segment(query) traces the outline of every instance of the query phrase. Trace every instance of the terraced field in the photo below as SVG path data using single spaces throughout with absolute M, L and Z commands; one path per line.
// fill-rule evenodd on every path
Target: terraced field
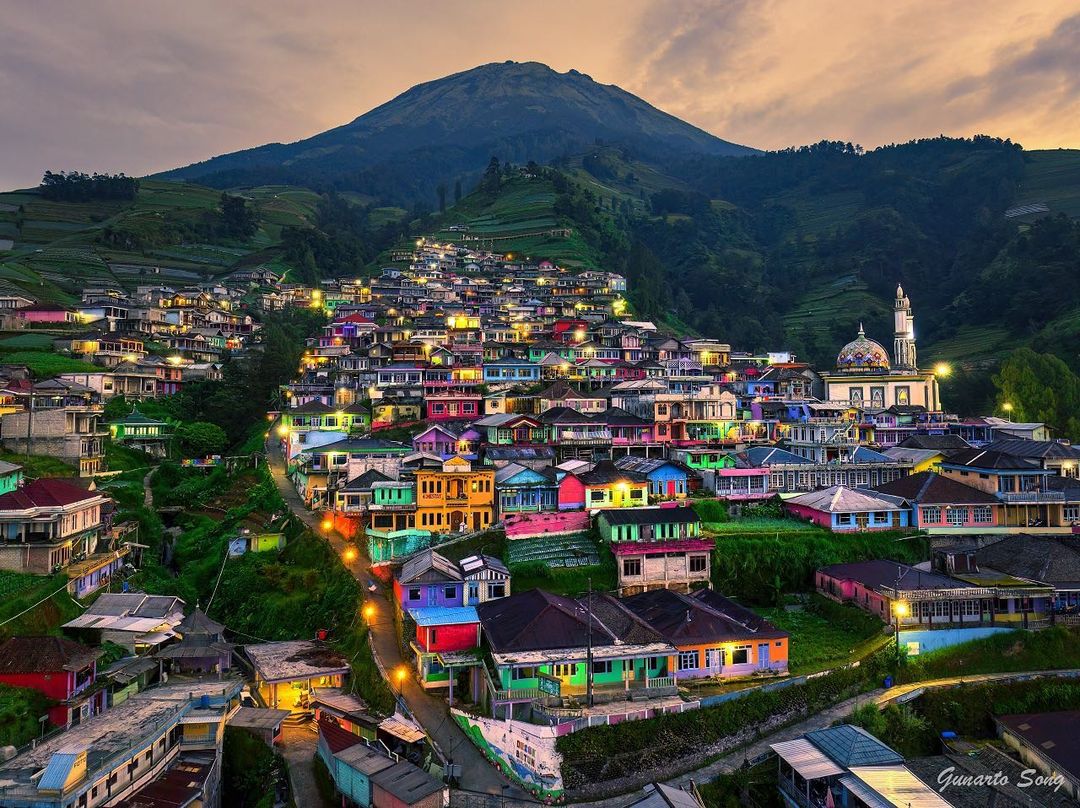
M 884 302 L 869 291 L 865 283 L 850 274 L 824 282 L 808 290 L 784 318 L 789 333 L 801 334 L 810 332 L 822 341 L 831 337 L 831 332 L 836 323 L 847 323 L 851 318 L 854 311 L 865 317 L 875 314 L 887 314 L 888 310 Z
M 201 218 L 219 208 L 221 191 L 198 186 L 158 180 L 141 180 L 136 200 L 81 203 L 60 203 L 42 199 L 35 191 L 0 192 L 0 291 L 19 291 L 49 302 L 72 303 L 84 287 L 105 285 L 131 288 L 145 282 L 184 285 L 226 274 L 255 254 L 260 262 L 279 262 L 280 252 L 276 250 L 284 227 L 309 227 L 314 223 L 318 195 L 309 190 L 282 186 L 266 186 L 242 192 L 259 209 L 260 230 L 246 243 L 168 243 L 169 228 L 178 223 L 198 223 Z M 144 243 L 160 245 L 133 252 L 103 243 L 102 235 L 106 228 L 133 235 Z
M 1052 213 L 1062 213 L 1080 218 L 1080 150 L 1061 149 L 1026 152 L 1027 163 L 1024 179 L 1021 184 L 1016 206 L 1029 205 L 1044 201 Z M 1017 217 L 1022 220 L 1034 217 Z

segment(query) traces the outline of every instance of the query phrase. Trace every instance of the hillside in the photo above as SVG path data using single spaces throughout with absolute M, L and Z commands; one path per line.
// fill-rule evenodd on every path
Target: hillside
M 489 64 L 419 85 L 342 126 L 291 144 L 275 143 L 222 156 L 164 173 L 165 178 L 191 180 L 218 187 L 283 183 L 363 192 L 383 199 L 434 204 L 436 187 L 464 180 L 470 186 L 492 155 L 510 163 L 543 162 L 584 151 L 601 140 L 625 145 L 652 162 L 669 162 L 687 154 L 742 155 L 755 151 L 722 140 L 656 108 L 618 87 L 600 84 L 574 70 L 561 74 L 537 62 Z
M 496 190 L 478 189 L 420 231 L 439 240 L 455 240 L 581 267 L 599 266 L 628 274 L 632 301 L 640 314 L 725 338 L 746 349 L 786 346 L 826 368 L 862 320 L 870 333 L 889 341 L 894 284 L 902 282 L 915 303 L 923 362 L 946 361 L 964 365 L 993 363 L 1022 344 L 1057 354 L 1076 367 L 1080 361 L 1080 289 L 1075 289 L 1075 257 L 1080 254 L 1080 228 L 1068 218 L 1080 211 L 1080 151 L 1026 152 L 1003 141 L 935 139 L 860 154 L 835 144 L 741 160 L 700 158 L 664 172 L 642 163 L 630 150 L 605 145 L 555 162 L 556 168 L 506 172 Z

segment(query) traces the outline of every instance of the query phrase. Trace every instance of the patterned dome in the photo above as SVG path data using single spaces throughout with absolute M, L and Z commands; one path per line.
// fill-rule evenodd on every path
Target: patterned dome
M 837 358 L 837 370 L 845 372 L 859 372 L 888 371 L 890 367 L 888 354 L 882 345 L 875 341 L 867 338 L 861 323 L 857 338 L 844 346 Z

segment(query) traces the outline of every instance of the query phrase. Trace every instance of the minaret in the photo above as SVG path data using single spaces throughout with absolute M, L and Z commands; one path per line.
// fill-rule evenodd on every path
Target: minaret
M 902 371 L 917 371 L 916 341 L 914 331 L 914 319 L 909 300 L 902 287 L 898 283 L 894 305 L 894 355 L 893 368 Z

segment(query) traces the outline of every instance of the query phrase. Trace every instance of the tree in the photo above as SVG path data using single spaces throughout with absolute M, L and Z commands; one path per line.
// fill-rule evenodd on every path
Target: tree
M 1064 361 L 1054 355 L 1036 352 L 1028 348 L 1022 348 L 1010 353 L 993 379 L 997 392 L 996 412 L 1007 413 L 1016 420 L 1045 423 L 1056 431 L 1058 436 L 1080 441 L 1080 380 Z
M 446 205 L 447 187 L 445 183 L 440 183 L 437 187 L 437 191 L 439 202 L 439 212 L 444 213 L 446 209 Z
M 225 431 L 219 426 L 209 422 L 197 421 L 177 426 L 175 435 L 181 454 L 186 457 L 204 457 L 221 453 L 228 446 L 228 437 Z
M 454 187 L 454 203 L 456 204 L 461 201 L 462 195 L 462 184 L 460 179 L 456 179 Z
M 480 187 L 483 192 L 491 194 L 497 193 L 501 185 L 501 169 L 499 160 L 496 156 L 492 156 L 481 180 Z
M 239 239 L 247 239 L 254 235 L 258 226 L 258 216 L 255 210 L 249 206 L 244 198 L 226 193 L 222 193 L 221 200 L 221 209 L 224 231 L 228 237 Z

